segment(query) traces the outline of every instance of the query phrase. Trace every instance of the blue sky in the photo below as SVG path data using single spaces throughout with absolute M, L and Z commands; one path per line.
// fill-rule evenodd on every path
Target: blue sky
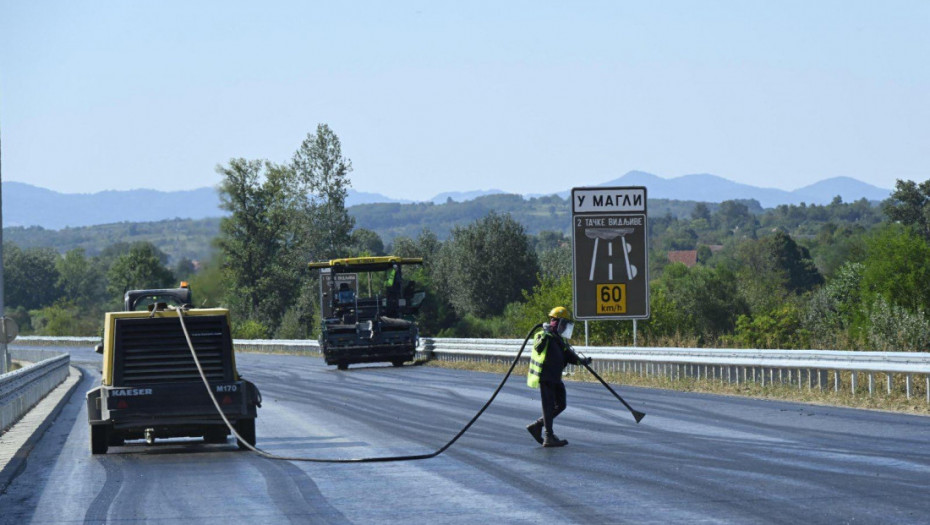
M 325 122 L 341 137 L 344 154 L 353 161 L 352 187 L 393 197 L 425 200 L 440 192 L 495 188 L 518 193 L 544 193 L 611 180 L 635 169 L 667 177 L 709 172 L 738 182 L 791 190 L 829 177 L 848 176 L 889 189 L 898 178 L 924 181 L 930 176 L 930 2 L 777 1 L 541 2 L 219 2 L 0 2 L 0 131 L 3 178 L 72 193 L 139 188 L 174 190 L 217 185 L 215 166 L 237 156 L 286 162 L 306 134 Z

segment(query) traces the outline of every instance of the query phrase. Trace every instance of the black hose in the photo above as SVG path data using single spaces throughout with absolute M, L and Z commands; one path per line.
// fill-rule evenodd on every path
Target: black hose
M 646 414 L 636 410 L 632 407 L 605 381 L 587 364 L 583 366 L 610 391 L 632 414 L 637 424 L 644 418 Z
M 182 311 L 179 307 L 176 311 L 193 357 L 210 397 L 227 426 L 236 438 L 251 450 L 268 459 L 322 463 L 365 463 L 419 460 L 432 458 L 438 456 L 454 444 L 479 418 L 494 400 L 512 373 L 522 354 L 528 341 L 533 335 L 535 331 L 542 327 L 541 323 L 534 326 L 529 332 L 507 372 L 489 399 L 466 425 L 444 445 L 432 453 L 416 455 L 392 456 L 360 458 L 338 458 L 334 459 L 279 456 L 264 451 L 253 446 L 242 439 L 230 423 L 221 409 L 203 372 L 184 322 Z
M 636 410 L 631 406 L 599 375 L 595 371 L 590 365 L 586 363 L 582 365 L 611 393 L 631 412 L 637 424 L 644 418 L 646 414 Z M 584 354 L 580 354 L 585 358 Z M 570 348 L 574 351 L 573 347 Z

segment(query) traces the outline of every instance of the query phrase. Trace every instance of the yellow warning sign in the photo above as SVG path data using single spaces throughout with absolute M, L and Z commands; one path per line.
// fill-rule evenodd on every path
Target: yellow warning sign
M 597 284 L 596 288 L 597 304 L 597 315 L 624 314 L 627 312 L 627 301 L 626 284 L 612 283 L 606 284 Z

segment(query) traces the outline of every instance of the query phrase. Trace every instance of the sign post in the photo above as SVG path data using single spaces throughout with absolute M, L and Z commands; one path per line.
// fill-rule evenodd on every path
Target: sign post
M 632 320 L 649 318 L 648 238 L 646 198 L 646 187 L 583 187 L 572 189 L 573 257 L 573 293 L 575 318 L 583 320 Z
M 0 319 L 5 319 L 4 286 L 3 258 L 3 254 L 2 245 L 3 247 L 2 230 L 3 225 L 2 216 L 2 190 L 0 190 Z M 6 336 L 4 335 L 3 340 L 0 340 L 0 375 L 10 371 L 11 360 L 7 348 Z M 0 188 L 2 188 L 2 170 L 0 170 Z M 0 152 L 2 152 L 2 147 L 0 147 Z

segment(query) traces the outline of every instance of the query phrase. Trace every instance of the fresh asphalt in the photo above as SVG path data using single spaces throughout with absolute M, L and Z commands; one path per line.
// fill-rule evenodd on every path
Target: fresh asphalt
M 91 456 L 83 394 L 99 381 L 99 355 L 84 347 L 68 349 L 85 377 L 56 420 L 37 443 L 24 467 L 0 495 L 0 523 L 39 523 L 575 523 L 926 523 L 930 510 L 930 417 L 615 386 L 630 404 L 648 414 L 640 425 L 599 383 L 567 383 L 569 407 L 556 421 L 556 431 L 571 444 L 563 449 L 541 449 L 524 429 L 539 413 L 538 393 L 523 386 L 523 377 L 513 377 L 487 412 L 451 449 L 436 458 L 402 463 L 324 464 L 267 460 L 229 444 L 209 446 L 195 439 L 158 441 L 153 447 L 135 441 L 101 456 Z M 274 454 L 323 458 L 346 458 L 430 453 L 445 444 L 484 403 L 502 376 L 424 366 L 358 366 L 341 373 L 317 358 L 280 355 L 238 354 L 239 373 L 259 386 L 264 398 L 257 425 L 258 446 Z

